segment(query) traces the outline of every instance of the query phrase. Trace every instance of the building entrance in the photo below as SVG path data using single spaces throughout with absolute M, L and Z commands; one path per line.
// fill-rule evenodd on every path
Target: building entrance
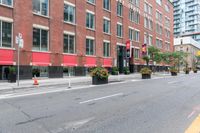
M 123 73 L 123 70 L 126 64 L 125 53 L 126 47 L 124 46 L 117 46 L 117 66 L 119 69 L 119 73 Z
M 0 66 L 0 80 L 8 80 L 9 70 L 9 66 Z

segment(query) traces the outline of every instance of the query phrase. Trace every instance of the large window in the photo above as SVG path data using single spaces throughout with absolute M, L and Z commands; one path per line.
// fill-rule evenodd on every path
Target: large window
M 104 57 L 110 57 L 110 42 L 104 42 L 103 45 L 103 53 Z
M 121 2 L 117 2 L 117 14 L 118 16 L 122 16 L 123 14 L 123 6 Z
M 133 53 L 134 51 L 134 57 L 135 59 L 139 59 L 140 57 L 140 50 L 138 49 L 134 49 Z
M 103 8 L 107 10 L 110 10 L 110 0 L 103 0 Z
M 0 0 L 0 4 L 11 6 L 13 6 L 13 0 Z
M 75 7 L 67 4 L 64 4 L 64 21 L 66 22 L 75 23 Z
M 96 28 L 95 27 L 95 17 L 93 13 L 87 12 L 86 17 L 86 27 L 92 29 Z
M 131 28 L 129 28 L 129 39 L 133 41 L 134 35 L 134 30 Z
M 42 51 L 48 51 L 48 41 L 49 43 L 48 38 L 48 31 L 46 30 L 35 28 L 33 28 L 33 50 Z
M 122 24 L 118 23 L 117 26 L 117 35 L 118 37 L 122 37 L 123 35 L 122 31 L 123 33 Z
M 134 41 L 139 42 L 140 40 L 140 32 L 139 31 L 135 31 L 134 34 Z
M 41 15 L 48 16 L 49 0 L 32 0 L 33 6 L 33 12 Z
M 104 19 L 103 30 L 104 33 L 108 33 L 109 35 L 110 31 L 110 20 L 108 19 Z
M 12 46 L 12 23 L 6 22 L 4 22 L 0 20 L 0 47 L 6 47 L 11 48 Z
M 86 55 L 94 55 L 95 52 L 94 48 L 95 50 L 94 41 L 95 40 L 87 38 L 86 41 Z
M 74 54 L 75 52 L 75 37 L 76 36 L 72 35 L 65 34 L 64 37 L 64 43 L 63 52 L 66 53 Z

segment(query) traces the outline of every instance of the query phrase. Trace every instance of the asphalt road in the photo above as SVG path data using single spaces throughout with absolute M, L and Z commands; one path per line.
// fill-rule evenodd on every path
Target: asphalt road
M 9 97 L 10 95 L 2 97 L 0 95 L 0 133 L 184 133 L 193 120 L 200 114 L 200 74 L 192 74 L 175 77 L 147 80 L 136 80 L 100 86 L 92 86 L 69 91 L 61 87 L 55 87 L 55 92 L 47 93 L 23 95 L 23 94 L 13 97 Z

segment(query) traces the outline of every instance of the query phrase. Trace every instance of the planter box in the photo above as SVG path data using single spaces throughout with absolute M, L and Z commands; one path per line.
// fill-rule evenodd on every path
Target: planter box
M 94 76 L 92 78 L 92 84 L 95 85 L 108 84 L 108 78 L 102 78 L 102 79 L 98 77 Z
M 111 72 L 112 75 L 118 75 L 118 72 Z
M 177 73 L 175 72 L 171 72 L 171 76 L 177 76 Z
M 142 74 L 142 79 L 151 79 L 151 74 Z
M 129 72 L 124 72 L 125 75 L 129 75 L 131 73 Z
M 8 76 L 8 81 L 11 83 L 16 83 L 16 74 L 10 73 Z

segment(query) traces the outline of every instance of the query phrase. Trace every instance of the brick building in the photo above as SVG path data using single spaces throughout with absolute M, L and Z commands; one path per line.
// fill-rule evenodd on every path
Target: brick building
M 137 71 L 144 63 L 141 58 L 141 48 L 142 44 L 154 45 L 162 50 L 160 51 L 173 51 L 173 4 L 167 0 L 0 0 L 0 79 L 6 79 L 8 66 L 15 66 L 17 63 L 17 46 L 15 43 L 15 38 L 20 32 L 23 36 L 24 42 L 24 46 L 20 51 L 20 74 L 21 78 L 32 78 L 32 71 L 39 70 L 40 72 L 40 76 L 57 77 L 63 77 L 63 67 L 66 73 L 68 71 L 64 68 L 70 68 L 77 75 L 86 73 L 86 68 L 97 66 L 109 67 L 118 66 L 122 72 L 124 66 L 129 66 L 131 71 Z M 125 57 L 125 48 L 127 40 L 131 40 L 132 57 L 127 61 Z

